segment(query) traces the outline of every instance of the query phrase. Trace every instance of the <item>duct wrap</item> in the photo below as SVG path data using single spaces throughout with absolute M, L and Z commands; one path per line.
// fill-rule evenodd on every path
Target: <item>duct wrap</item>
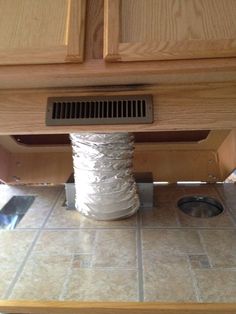
M 75 203 L 77 211 L 86 216 L 98 220 L 113 220 L 127 217 L 135 213 L 138 209 L 140 204 L 134 179 L 132 165 L 134 145 L 134 136 L 128 133 L 74 133 L 69 135 L 72 143 L 73 155 L 73 161 L 76 197 Z

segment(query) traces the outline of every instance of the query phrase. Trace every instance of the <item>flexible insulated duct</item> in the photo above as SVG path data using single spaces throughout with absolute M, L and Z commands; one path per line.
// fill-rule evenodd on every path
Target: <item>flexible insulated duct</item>
M 134 140 L 133 135 L 126 133 L 74 133 L 70 135 L 73 151 L 73 160 L 76 196 L 76 209 L 82 214 L 88 217 L 98 220 L 112 220 L 127 217 L 135 213 L 139 207 L 139 199 L 133 175 L 132 164 L 134 144 Z

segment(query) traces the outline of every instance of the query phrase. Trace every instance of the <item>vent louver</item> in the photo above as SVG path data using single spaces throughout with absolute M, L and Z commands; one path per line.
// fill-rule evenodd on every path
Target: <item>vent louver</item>
M 153 114 L 152 97 L 149 95 L 139 95 L 137 96 L 114 96 L 98 97 L 94 96 L 88 97 L 52 97 L 48 98 L 46 121 L 46 125 L 50 126 L 55 125 L 75 125 L 98 124 L 126 124 L 149 123 L 153 123 Z

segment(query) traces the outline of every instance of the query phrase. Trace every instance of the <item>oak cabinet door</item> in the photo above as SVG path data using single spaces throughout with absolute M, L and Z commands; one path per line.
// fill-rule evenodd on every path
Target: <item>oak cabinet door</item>
M 131 61 L 154 60 L 187 59 L 227 57 L 236 57 L 236 0 L 105 0 L 104 52 L 104 56 L 107 61 Z
M 42 64 L 72 62 L 81 62 L 83 59 L 84 37 L 85 11 L 85 0 L 0 0 L 0 65 L 17 64 Z

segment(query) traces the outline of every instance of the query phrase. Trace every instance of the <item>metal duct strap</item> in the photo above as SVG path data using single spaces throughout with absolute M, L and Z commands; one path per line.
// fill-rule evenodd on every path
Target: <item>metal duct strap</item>
M 134 144 L 132 135 L 128 133 L 74 133 L 70 135 L 73 151 L 73 159 L 75 183 L 76 195 L 76 209 L 83 215 L 99 220 L 112 220 L 126 217 L 135 213 L 139 207 L 139 199 L 133 174 L 132 164 Z

